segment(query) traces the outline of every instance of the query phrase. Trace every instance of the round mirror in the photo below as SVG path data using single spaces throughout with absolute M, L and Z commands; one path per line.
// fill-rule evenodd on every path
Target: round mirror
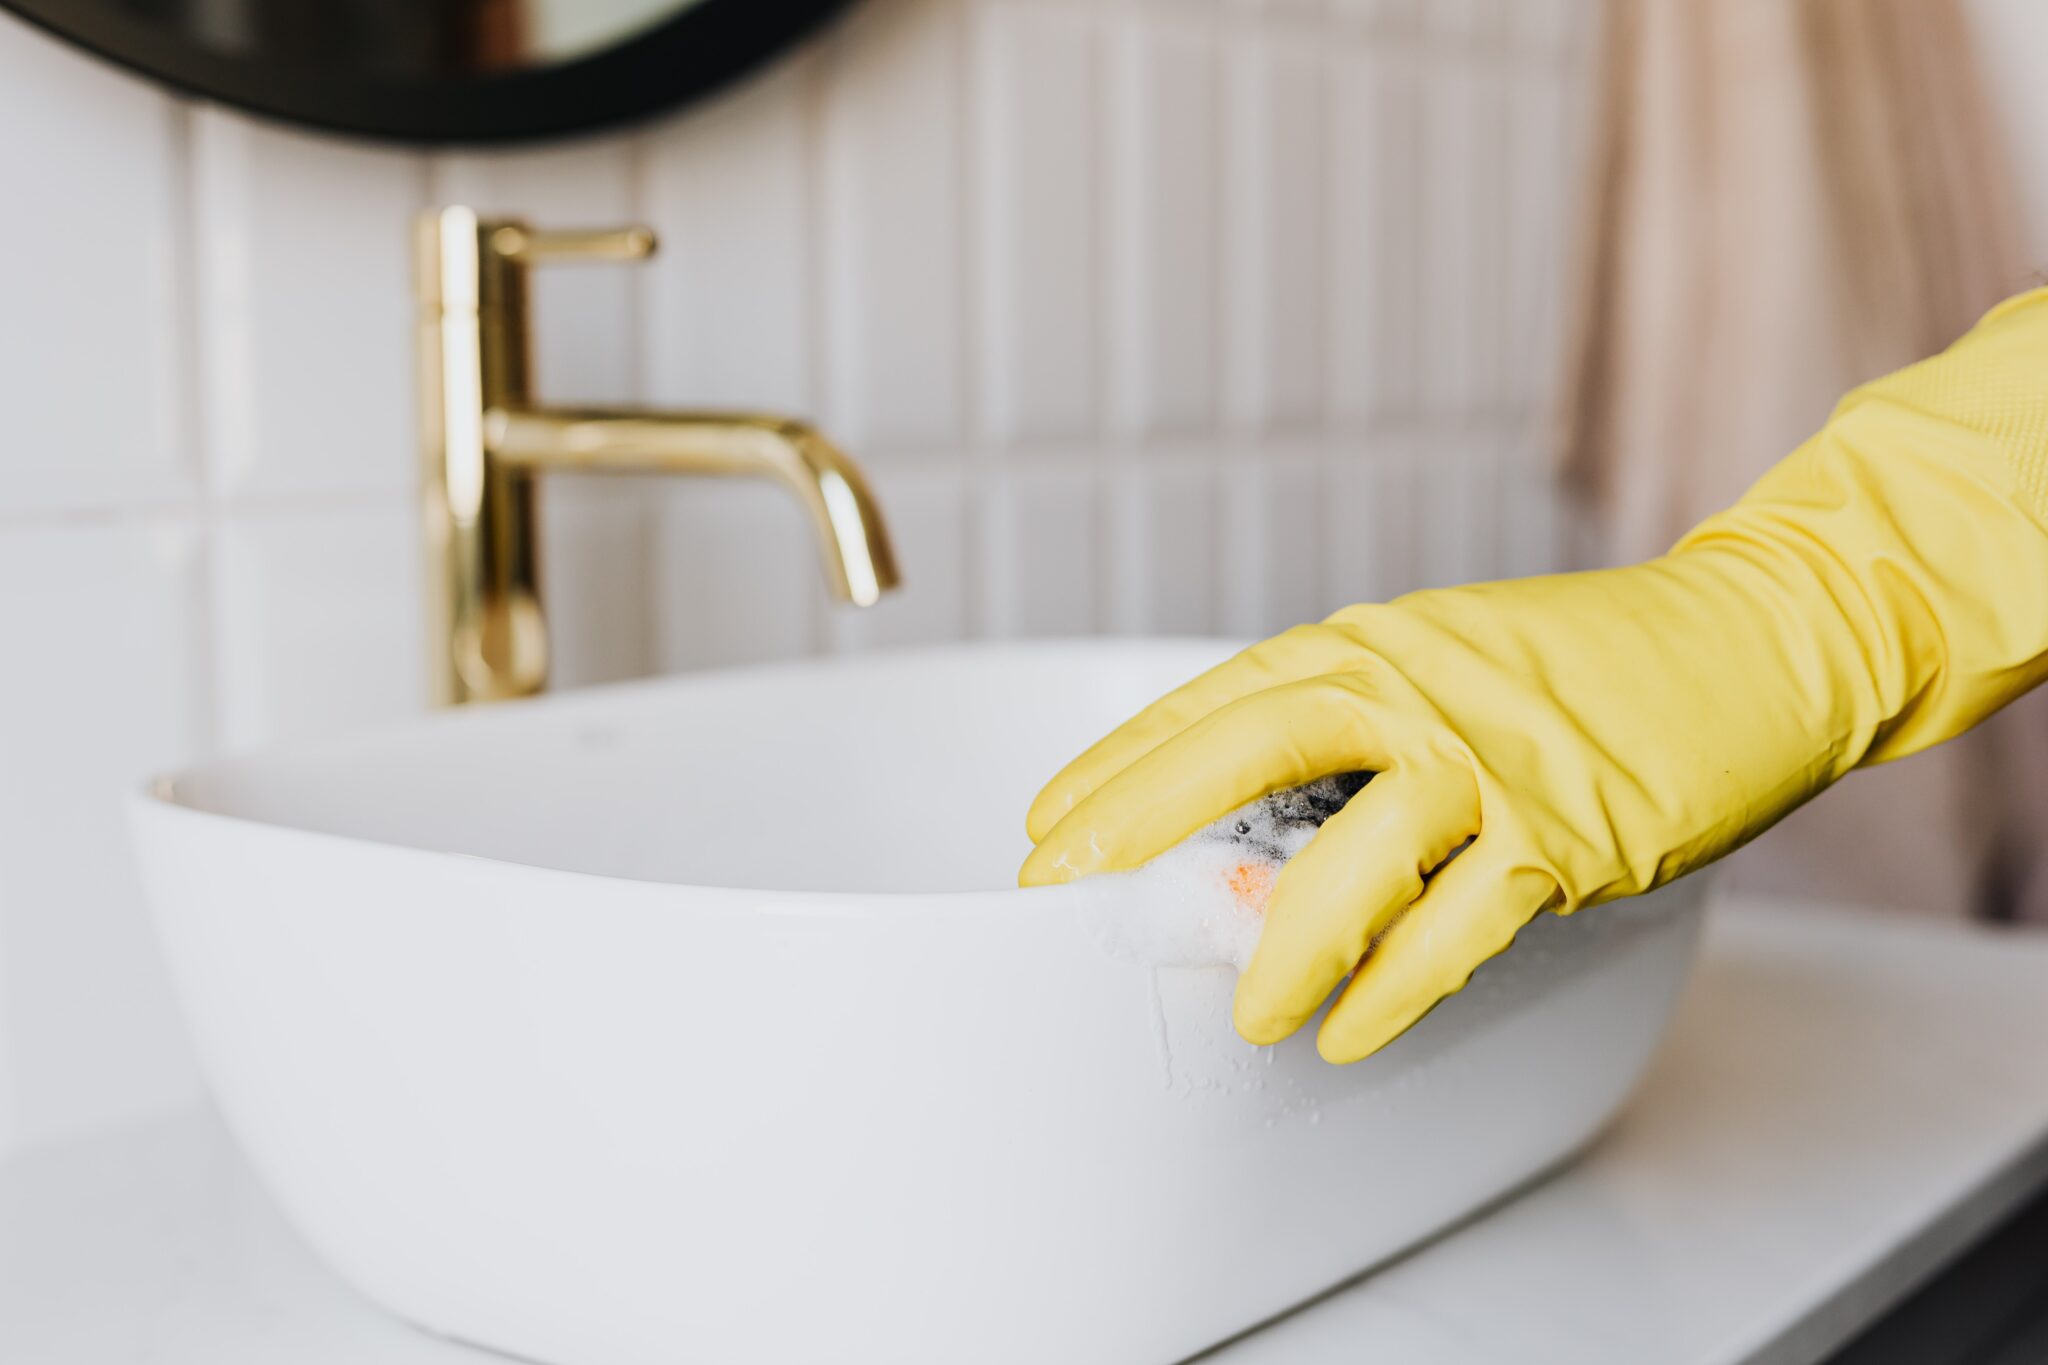
M 352 133 L 420 142 L 499 142 L 549 137 L 622 122 L 704 94 L 740 75 L 817 27 L 848 0 L 0 0 L 0 4 L 82 46 L 191 93 L 282 119 Z

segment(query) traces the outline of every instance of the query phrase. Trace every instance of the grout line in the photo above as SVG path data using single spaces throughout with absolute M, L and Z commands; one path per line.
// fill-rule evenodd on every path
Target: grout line
M 1327 428 L 1339 422 L 1341 385 L 1337 381 L 1339 329 L 1342 311 L 1334 300 L 1339 273 L 1340 252 L 1344 250 L 1338 224 L 1339 197 L 1331 188 L 1337 183 L 1344 138 L 1340 136 L 1338 94 L 1342 68 L 1325 54 L 1318 53 L 1313 60 L 1319 78 L 1316 116 L 1320 141 L 1314 156 L 1318 197 L 1312 209 L 1318 218 L 1317 269 L 1321 286 L 1316 292 L 1319 300 L 1317 364 L 1318 424 Z
M 654 294 L 655 274 L 644 266 L 632 277 L 632 284 L 624 290 L 626 305 L 627 391 L 635 402 L 644 404 L 650 401 L 651 383 L 650 333 L 653 323 L 649 297 Z M 654 208 L 650 186 L 652 126 L 635 129 L 624 140 L 622 151 L 627 216 L 634 222 L 654 226 Z
M 993 254 L 983 234 L 988 220 L 989 164 L 995 140 L 989 132 L 995 106 L 988 77 L 992 65 L 983 59 L 990 38 L 988 6 L 967 1 L 958 83 L 965 94 L 959 126 L 963 183 L 961 312 L 967 321 L 966 348 L 963 460 L 951 461 L 960 476 L 958 546 L 962 588 L 960 619 L 954 624 L 964 639 L 980 639 L 988 636 L 988 576 L 982 552 L 987 530 L 986 474 L 991 428 L 987 413 L 990 368 L 996 363 L 992 341 L 994 310 L 987 295 Z M 906 580 L 916 570 L 905 565 Z M 1005 169 L 1015 175 L 1014 163 Z
M 965 606 L 963 627 L 967 640 L 985 640 L 991 638 L 993 582 L 988 566 L 986 550 L 991 531 L 993 501 L 990 487 L 993 476 L 985 462 L 969 461 L 963 469 L 961 504 L 963 590 Z
M 213 481 L 209 476 L 210 416 L 205 399 L 203 345 L 199 298 L 200 206 L 195 171 L 196 114 L 192 103 L 180 99 L 172 105 L 168 130 L 174 200 L 170 214 L 171 254 L 174 272 L 172 311 L 177 330 L 174 339 L 178 395 L 175 420 L 190 495 L 182 500 L 187 514 L 200 513 L 189 523 L 194 539 L 194 567 L 188 587 L 193 631 L 184 653 L 193 688 L 189 723 L 196 748 L 203 754 L 217 750 L 226 731 L 220 682 L 222 633 L 218 610 L 217 532 L 208 513 L 214 498 Z
M 1231 430 L 1232 349 L 1225 339 L 1236 331 L 1232 319 L 1234 266 L 1241 269 L 1245 262 L 1233 260 L 1229 213 L 1231 160 L 1227 150 L 1233 133 L 1231 70 L 1220 34 L 1212 30 L 1202 45 L 1207 89 L 1206 111 L 1209 241 L 1210 334 L 1207 339 L 1207 426 L 1220 433 Z M 1202 560 L 1201 617 L 1212 629 L 1224 610 L 1220 539 L 1224 529 L 1216 474 L 1205 471 L 1189 475 L 1199 477 L 1208 516 L 1210 552 Z M 1271 316 L 1272 279 L 1261 276 L 1257 306 L 1262 315 Z M 1160 596 L 1154 583 L 1154 608 Z M 1181 462 L 1193 470 L 1194 462 Z
M 247 519 L 351 513 L 412 506 L 413 492 L 406 490 L 329 490 L 291 493 L 218 496 L 200 499 L 173 497 L 142 498 L 118 504 L 92 505 L 63 505 L 31 510 L 12 509 L 0 512 L 0 534 L 130 526 L 180 517 L 202 527 L 214 528 Z
M 873 468 L 913 471 L 947 467 L 999 471 L 1084 464 L 1144 466 L 1199 459 L 1246 460 L 1291 458 L 1300 445 L 1353 451 L 1356 458 L 1373 459 L 1373 447 L 1398 440 L 1435 441 L 1527 436 L 1546 410 L 1543 403 L 1517 403 L 1441 413 L 1393 412 L 1328 424 L 1283 426 L 1253 434 L 1224 430 L 1179 433 L 1115 444 L 1089 437 L 963 442 L 961 460 L 935 463 L 928 448 L 864 450 L 863 463 Z M 138 520 L 187 515 L 197 522 L 213 526 L 245 519 L 361 512 L 410 505 L 411 489 L 356 489 L 228 493 L 197 500 L 171 495 L 105 504 L 58 504 L 40 508 L 0 510 L 0 533 L 132 524 Z M 1531 453 L 1527 461 L 1540 464 L 1541 454 Z
M 1096 428 L 1091 442 L 1093 457 L 1083 463 L 1089 482 L 1092 593 L 1084 630 L 1092 634 L 1109 628 L 1115 619 L 1110 607 L 1117 597 L 1114 525 L 1117 489 L 1110 472 L 1125 463 L 1137 425 L 1124 419 L 1137 405 L 1139 377 L 1131 368 L 1127 334 L 1140 324 L 1139 262 L 1128 249 L 1137 226 L 1128 220 L 1142 211 L 1135 183 L 1143 124 L 1138 22 L 1133 14 L 1115 14 L 1094 28 L 1095 136 L 1093 215 L 1095 226 L 1091 260 L 1097 307 Z M 1055 467 L 1041 459 L 1039 468 Z
M 986 277 L 985 243 L 981 239 L 983 174 L 986 167 L 979 134 L 989 91 L 975 78 L 979 73 L 976 16 L 972 0 L 953 5 L 953 124 L 957 134 L 954 151 L 955 197 L 959 228 L 959 252 L 956 281 L 956 347 L 963 360 L 958 377 L 962 439 L 970 439 L 985 430 L 984 351 L 985 326 L 980 285 Z
M 1205 340 L 1207 425 L 1218 430 L 1228 427 L 1226 323 L 1230 274 L 1225 230 L 1226 124 L 1227 107 L 1226 68 L 1220 38 L 1210 30 L 1200 44 L 1205 88 L 1203 161 L 1208 182 L 1207 223 L 1208 243 L 1209 333 Z
M 1335 128 L 1334 67 L 1319 51 L 1308 58 L 1312 99 L 1310 121 L 1315 144 L 1311 159 L 1316 171 L 1312 181 L 1313 199 L 1304 212 L 1316 236 L 1311 249 L 1318 265 L 1320 287 L 1311 291 L 1313 316 L 1305 324 L 1318 340 L 1314 358 L 1309 421 L 1319 427 L 1330 427 L 1335 409 L 1330 360 L 1333 350 L 1335 308 L 1331 296 L 1332 266 L 1334 262 L 1331 180 L 1334 167 Z M 1276 55 L 1269 50 L 1265 55 L 1270 64 Z M 1269 418 L 1266 427 L 1269 431 L 1274 425 Z
M 1114 151 L 1114 35 L 1109 21 L 1087 21 L 1092 125 L 1089 165 L 1089 266 L 1091 289 L 1090 331 L 1094 365 L 1091 377 L 1092 439 L 1101 440 L 1113 429 L 1114 396 L 1119 379 L 1110 277 L 1112 264 L 1113 173 L 1121 159 Z
M 225 410 L 224 394 L 248 391 L 254 380 L 249 372 L 247 326 L 230 326 L 227 317 L 214 316 L 249 296 L 246 233 L 247 185 L 248 131 L 230 111 L 196 104 L 188 117 L 186 171 L 189 181 L 190 246 L 188 292 L 192 308 L 189 337 L 199 484 L 202 501 L 214 502 L 236 482 L 237 464 L 246 454 L 250 414 L 243 410 L 233 422 Z M 217 239 L 224 233 L 231 238 L 225 250 Z
M 826 125 L 829 108 L 829 85 L 848 40 L 844 26 L 833 30 L 805 57 L 797 88 L 801 103 L 798 144 L 803 259 L 800 267 L 805 275 L 804 302 L 803 391 L 812 417 L 827 412 L 835 348 L 828 334 L 834 316 L 834 300 L 830 286 L 832 259 L 825 216 L 830 198 Z M 808 653 L 815 655 L 829 652 L 830 632 L 822 610 L 809 603 Z
M 164 128 L 171 198 L 168 208 L 168 263 L 171 276 L 166 323 L 173 331 L 166 341 L 170 350 L 173 389 L 169 419 L 177 449 L 176 464 L 190 500 L 204 499 L 208 488 L 206 415 L 203 402 L 198 261 L 199 231 L 193 145 L 194 115 L 190 102 L 180 99 L 170 103 Z
M 657 672 L 654 640 L 659 610 L 659 579 L 655 564 L 661 526 L 658 501 L 643 489 L 628 490 L 629 515 L 626 520 L 635 541 L 633 578 L 638 610 L 629 664 L 635 676 L 646 677 Z M 626 290 L 627 390 L 636 403 L 648 403 L 652 386 L 650 345 L 653 314 L 649 303 L 657 280 L 652 273 L 643 273 Z M 630 221 L 655 226 L 651 188 L 652 141 L 659 122 L 637 128 L 624 139 L 625 204 Z

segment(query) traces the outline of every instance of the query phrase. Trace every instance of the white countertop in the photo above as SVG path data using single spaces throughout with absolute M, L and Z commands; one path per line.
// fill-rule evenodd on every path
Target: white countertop
M 1564 1172 L 1393 1265 L 1204 1358 L 1222 1365 L 1399 1362 L 1403 1365 L 1770 1365 L 1817 1360 L 2048 1181 L 2048 934 L 2000 933 L 1810 908 L 1746 906 L 1718 910 L 1673 1036 L 1618 1127 Z M 212 1117 L 201 1110 L 28 1154 L 0 1165 L 0 1360 L 55 1365 L 471 1365 L 503 1357 L 431 1338 L 365 1305 L 314 1261 L 264 1198 Z

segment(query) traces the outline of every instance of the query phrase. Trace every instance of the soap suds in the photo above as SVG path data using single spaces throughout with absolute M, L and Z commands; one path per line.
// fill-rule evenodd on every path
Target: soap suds
M 1100 904 L 1095 918 L 1112 952 L 1156 966 L 1247 966 L 1257 943 L 1267 903 L 1280 870 L 1371 777 L 1368 773 L 1347 773 L 1323 778 L 1255 800 L 1200 830 L 1139 869 L 1102 879 L 1118 885 Z

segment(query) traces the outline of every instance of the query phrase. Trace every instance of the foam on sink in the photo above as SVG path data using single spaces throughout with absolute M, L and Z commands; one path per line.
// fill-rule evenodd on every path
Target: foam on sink
M 1230 965 L 1242 970 L 1249 962 L 1261 931 L 1265 908 L 1280 870 L 1369 779 L 1370 773 L 1350 773 L 1327 777 L 1255 800 L 1198 831 L 1137 870 L 1101 878 L 1105 892 L 1093 920 L 1113 953 L 1153 965 L 1194 967 Z

